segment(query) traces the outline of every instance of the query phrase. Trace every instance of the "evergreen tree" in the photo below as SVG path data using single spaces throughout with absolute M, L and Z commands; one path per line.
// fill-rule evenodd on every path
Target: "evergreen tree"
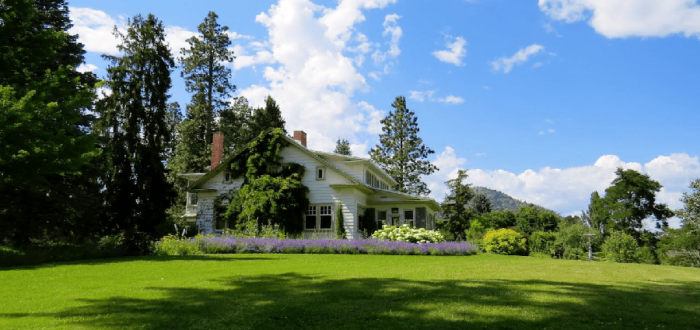
M 399 95 L 391 106 L 396 109 L 385 118 L 381 120 L 383 132 L 380 136 L 380 143 L 369 152 L 371 159 L 378 164 L 398 182 L 398 191 L 416 195 L 428 195 L 430 191 L 425 183 L 421 181 L 420 175 L 429 175 L 439 169 L 427 160 L 428 155 L 435 152 L 431 149 L 427 148 L 423 143 L 421 138 L 417 135 L 419 131 L 416 114 L 407 108 L 405 98 Z
M 352 153 L 350 147 L 349 141 L 345 139 L 342 139 L 338 138 L 336 146 L 334 153 L 343 155 L 352 156 Z
M 255 109 L 252 119 L 252 127 L 256 136 L 262 132 L 272 128 L 281 128 L 286 135 L 287 133 L 285 126 L 286 123 L 276 102 L 269 94 L 265 100 L 265 107 Z
M 150 13 L 146 18 L 139 15 L 128 21 L 126 35 L 115 29 L 115 35 L 122 40 L 118 47 L 123 56 L 103 56 L 112 63 L 108 69 L 108 84 L 112 94 L 98 103 L 97 109 L 100 114 L 99 128 L 107 138 L 105 149 L 106 166 L 104 179 L 110 219 L 120 230 L 125 232 L 127 241 L 131 244 L 132 252 L 143 252 L 144 248 L 141 243 L 157 235 L 157 226 L 166 220 L 166 211 L 172 203 L 174 196 L 172 184 L 168 181 L 164 164 L 166 149 L 171 139 L 168 122 L 168 91 L 171 86 L 170 73 L 175 64 L 166 42 L 163 24 Z
M 83 222 L 88 208 L 100 204 L 93 198 L 98 190 L 89 162 L 99 153 L 95 146 L 95 138 L 87 130 L 91 117 L 85 112 L 92 104 L 96 79 L 91 73 L 82 74 L 74 70 L 83 60 L 84 52 L 76 37 L 66 33 L 71 26 L 65 1 L 5 0 L 0 6 L 0 69 L 0 146 L 0 204 L 0 242 L 26 243 L 32 240 L 80 240 L 93 227 Z
M 210 11 L 203 23 L 199 24 L 198 30 L 201 36 L 193 36 L 187 40 L 189 47 L 181 50 L 183 57 L 179 58 L 182 68 L 182 76 L 185 80 L 187 92 L 193 93 L 191 101 L 187 106 L 185 119 L 180 130 L 181 140 L 184 144 L 177 149 L 172 162 L 176 163 L 172 167 L 177 173 L 200 172 L 210 165 L 211 149 L 213 134 L 217 129 L 216 118 L 230 106 L 229 100 L 236 87 L 230 83 L 231 69 L 225 65 L 234 59 L 233 52 L 228 48 L 231 42 L 227 33 L 229 27 L 219 25 L 216 13 Z
M 236 100 L 231 108 L 222 111 L 220 115 L 219 130 L 224 135 L 224 157 L 228 157 L 236 150 L 240 147 L 244 146 L 256 137 L 257 133 L 253 130 L 252 125 L 253 110 L 249 105 L 248 100 L 244 97 L 240 95 Z
M 469 204 L 470 209 L 477 215 L 481 215 L 492 211 L 492 205 L 490 201 L 486 195 L 480 193 L 475 195 L 472 199 Z
M 450 194 L 446 198 L 444 203 L 442 204 L 443 214 L 447 220 L 443 228 L 453 235 L 453 239 L 458 239 L 464 236 L 465 230 L 469 228 L 469 223 L 475 214 L 466 206 L 474 198 L 474 193 L 469 184 L 465 183 L 468 176 L 467 171 L 459 169 L 457 178 L 449 180 L 445 182 L 450 190 Z

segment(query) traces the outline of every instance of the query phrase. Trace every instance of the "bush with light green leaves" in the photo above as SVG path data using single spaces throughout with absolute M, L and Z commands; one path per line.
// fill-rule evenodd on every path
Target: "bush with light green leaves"
M 382 229 L 375 231 L 371 237 L 378 239 L 385 239 L 393 241 L 401 241 L 413 243 L 437 243 L 445 241 L 445 238 L 439 232 L 422 228 L 418 229 L 409 227 L 409 225 L 405 224 L 401 226 L 386 226 Z
M 483 239 L 485 250 L 488 252 L 507 255 L 522 255 L 526 253 L 526 239 L 521 236 L 518 232 L 510 229 L 499 229 L 487 232 Z

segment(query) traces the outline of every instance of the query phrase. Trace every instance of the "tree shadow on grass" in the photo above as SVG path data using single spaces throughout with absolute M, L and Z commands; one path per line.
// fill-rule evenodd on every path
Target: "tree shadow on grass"
M 226 255 L 200 255 L 178 256 L 158 256 L 154 255 L 144 256 L 133 256 L 106 258 L 64 261 L 50 262 L 39 264 L 11 266 L 0 266 L 0 272 L 7 270 L 21 270 L 47 268 L 66 265 L 99 265 L 116 263 L 141 261 L 152 262 L 164 262 L 180 260 L 191 261 L 209 261 L 234 262 L 260 260 L 285 260 L 285 258 L 281 258 L 276 254 L 274 259 L 252 255 L 239 255 L 239 257 L 231 258 Z
M 658 283 L 647 282 L 616 286 L 535 280 L 519 281 L 490 280 L 474 281 L 463 280 L 419 281 L 379 278 L 342 279 L 324 278 L 289 273 L 288 274 L 220 279 L 221 289 L 182 288 L 150 288 L 164 292 L 164 297 L 157 299 L 138 299 L 126 297 L 114 297 L 102 300 L 79 300 L 86 305 L 54 313 L 36 314 L 0 314 L 6 318 L 51 317 L 62 323 L 89 329 L 308 329 L 648 329 L 664 327 L 668 329 L 700 329 L 700 282 Z

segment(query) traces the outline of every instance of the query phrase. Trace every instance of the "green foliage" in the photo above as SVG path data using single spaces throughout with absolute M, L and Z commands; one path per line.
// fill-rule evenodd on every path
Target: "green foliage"
M 284 131 L 279 128 L 261 133 L 259 137 L 250 143 L 247 149 L 232 163 L 231 168 L 235 176 L 244 172 L 244 182 L 240 189 L 234 192 L 226 211 L 222 216 L 228 219 L 230 227 L 240 230 L 252 230 L 256 227 L 259 232 L 263 224 L 270 223 L 282 227 L 287 233 L 294 234 L 300 233 L 303 229 L 303 215 L 307 208 L 309 203 L 307 195 L 308 188 L 301 183 L 306 168 L 296 163 L 287 163 L 279 173 L 268 173 L 268 168 L 281 166 L 279 152 L 287 143 L 283 137 Z
M 92 117 L 86 110 L 93 106 L 96 79 L 92 73 L 79 73 L 75 69 L 83 60 L 84 51 L 76 36 L 66 33 L 71 26 L 65 1 L 56 0 L 50 1 L 8 0 L 0 4 L 0 90 L 0 243 L 26 244 L 39 241 L 83 242 L 101 227 L 93 218 L 100 210 L 99 187 L 91 162 L 100 152 L 95 146 L 96 136 L 88 130 Z
M 336 235 L 336 239 L 347 239 L 346 231 L 344 223 L 343 214 L 343 205 L 339 203 L 336 208 L 336 219 L 335 223 Z
M 634 170 L 625 170 L 618 168 L 616 172 L 617 177 L 613 180 L 612 185 L 605 190 L 606 194 L 604 198 L 600 199 L 595 207 L 599 209 L 598 213 L 613 225 L 613 230 L 622 231 L 634 237 L 641 246 L 641 232 L 644 220 L 653 216 L 656 222 L 657 228 L 668 227 L 667 219 L 674 214 L 665 204 L 656 203 L 656 194 L 661 190 L 662 186 L 659 182 L 652 180 L 648 175 L 642 174 Z
M 465 232 L 465 240 L 476 245 L 481 250 L 483 250 L 483 239 L 486 233 L 490 229 L 487 227 L 485 227 L 483 223 L 477 219 L 476 219 L 471 222 L 469 228 Z
M 659 244 L 658 256 L 662 264 L 671 265 L 691 267 L 700 267 L 700 234 L 690 226 L 685 226 L 680 229 L 673 229 L 667 228 L 661 237 Z
M 677 211 L 677 215 L 682 219 L 683 227 L 693 230 L 698 235 L 700 235 L 700 179 L 693 180 L 689 187 L 692 191 L 689 193 L 684 193 L 681 199 L 684 205 L 683 209 Z
M 443 242 L 445 239 L 439 232 L 422 228 L 417 229 L 409 227 L 409 226 L 405 224 L 401 226 L 385 226 L 381 229 L 374 232 L 371 237 L 378 239 L 387 239 L 393 241 L 400 241 L 414 243 L 436 243 Z
M 522 207 L 532 205 L 525 202 L 516 199 L 500 191 L 483 187 L 473 187 L 475 194 L 482 194 L 486 196 L 491 203 L 492 207 L 492 210 L 496 211 L 507 210 L 514 212 L 516 212 Z
M 545 254 L 551 257 L 561 257 L 563 254 L 563 248 L 557 244 L 557 234 L 553 232 L 546 232 L 538 231 L 531 234 L 529 243 L 530 254 L 536 253 L 540 253 Z
M 607 262 L 608 261 L 629 263 L 638 262 L 637 250 L 639 249 L 636 241 L 632 236 L 620 231 L 615 231 L 609 236 L 603 244 L 602 249 L 605 254 Z
M 486 195 L 479 193 L 474 195 L 474 196 L 469 203 L 469 207 L 477 216 L 482 215 L 488 213 L 492 211 L 492 205 L 490 201 Z
M 510 229 L 498 229 L 487 232 L 483 239 L 485 251 L 498 254 L 511 255 L 522 255 L 527 253 L 526 245 L 526 239 L 522 237 L 522 235 L 515 231 Z
M 168 92 L 171 86 L 170 72 L 175 65 L 165 38 L 164 28 L 161 21 L 150 14 L 145 18 L 139 15 L 127 21 L 127 29 L 125 33 L 115 30 L 115 35 L 122 40 L 118 48 L 123 56 L 103 56 L 112 63 L 107 70 L 111 94 L 98 102 L 96 109 L 100 116 L 95 129 L 102 134 L 104 142 L 104 167 L 102 179 L 104 183 L 108 222 L 119 231 L 124 231 L 126 244 L 135 254 L 147 252 L 151 248 L 148 243 L 158 235 L 157 227 L 166 220 L 167 210 L 173 203 L 175 192 L 164 165 L 167 146 L 173 137 L 168 120 L 169 115 Z
M 381 120 L 383 126 L 379 144 L 369 152 L 371 159 L 382 167 L 398 184 L 397 191 L 417 195 L 428 195 L 430 191 L 425 183 L 421 181 L 420 177 L 429 175 L 439 169 L 427 160 L 427 156 L 435 152 L 431 149 L 426 147 L 418 135 L 419 129 L 415 113 L 407 108 L 405 97 L 398 96 L 392 105 L 395 110 L 389 113 L 387 117 Z
M 536 231 L 554 231 L 557 227 L 559 216 L 555 213 L 551 211 L 541 209 L 534 206 L 529 206 L 527 207 L 521 207 L 516 217 L 517 219 L 517 227 L 524 232 L 530 234 Z
M 517 214 L 509 210 L 502 210 L 498 211 L 492 211 L 488 213 L 482 214 L 475 219 L 482 223 L 485 227 L 490 228 L 498 229 L 503 228 L 508 228 L 516 226 L 517 222 Z
M 459 169 L 456 178 L 445 182 L 451 192 L 445 199 L 445 201 L 442 205 L 443 215 L 447 220 L 442 226 L 443 229 L 450 233 L 455 240 L 459 240 L 469 226 L 470 221 L 474 215 L 472 211 L 467 208 L 467 204 L 471 201 L 474 195 L 469 184 L 465 183 L 468 176 L 466 170 Z
M 154 254 L 161 256 L 177 256 L 196 255 L 203 254 L 199 247 L 199 243 L 197 240 L 189 239 L 182 239 L 177 236 L 166 236 L 155 244 Z
M 258 134 L 261 132 L 271 129 L 281 129 L 285 134 L 287 133 L 285 127 L 286 122 L 282 116 L 280 108 L 274 99 L 269 94 L 265 100 L 265 107 L 256 109 L 254 111 L 251 124 L 255 133 Z
M 352 156 L 352 153 L 350 148 L 350 144 L 348 140 L 338 138 L 334 152 L 334 153 L 343 155 Z

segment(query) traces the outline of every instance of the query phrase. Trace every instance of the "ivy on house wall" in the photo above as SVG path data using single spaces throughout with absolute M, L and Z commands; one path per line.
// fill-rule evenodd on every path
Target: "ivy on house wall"
M 301 183 L 306 168 L 296 163 L 287 163 L 282 166 L 281 162 L 280 151 L 290 143 L 283 138 L 284 133 L 282 129 L 278 128 L 263 132 L 246 147 L 231 165 L 231 170 L 234 177 L 244 176 L 244 182 L 241 187 L 230 195 L 230 202 L 221 216 L 228 220 L 229 227 L 235 232 L 259 232 L 265 224 L 280 225 L 287 233 L 294 234 L 300 233 L 303 229 L 303 215 L 309 204 L 307 194 L 309 189 Z

